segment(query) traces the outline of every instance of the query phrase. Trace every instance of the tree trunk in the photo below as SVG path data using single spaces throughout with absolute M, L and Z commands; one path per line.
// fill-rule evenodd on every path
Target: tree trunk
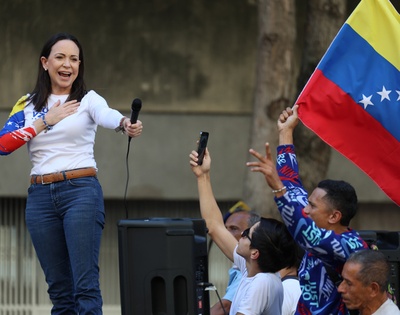
M 254 105 L 251 138 L 251 147 L 260 152 L 265 152 L 265 142 L 270 142 L 273 148 L 277 146 L 277 138 L 276 122 L 280 112 L 288 106 L 292 106 L 295 92 L 293 58 L 294 52 L 294 46 L 296 34 L 295 29 L 295 0 L 258 0 L 259 35 Z M 264 216 L 277 217 L 276 205 L 262 174 L 247 172 L 244 187 L 244 200 L 255 210 Z
M 295 9 L 296 5 L 300 8 L 305 3 L 297 3 L 293 0 L 258 0 L 259 24 L 258 53 L 252 130 L 251 135 L 251 147 L 263 153 L 265 142 L 269 141 L 274 155 L 277 142 L 277 134 L 276 123 L 279 113 L 288 106 L 292 106 L 296 95 L 300 92 L 345 20 L 346 14 L 346 0 L 310 0 L 306 2 L 304 31 L 300 39 L 301 54 L 300 61 L 301 67 L 297 82 L 297 92 L 295 86 L 297 71 L 295 64 L 299 54 L 296 49 L 296 17 L 299 18 L 299 13 Z M 294 140 L 300 167 L 301 177 L 305 186 L 309 190 L 313 189 L 319 181 L 325 177 L 330 161 L 330 148 L 316 135 L 300 124 L 295 131 Z M 278 217 L 275 203 L 263 176 L 259 174 L 247 172 L 244 187 L 244 199 L 253 208 L 265 216 Z
M 340 28 L 343 24 L 346 16 L 346 0 L 309 0 L 307 3 L 307 13 L 304 38 L 304 44 L 302 64 L 298 82 L 299 94 L 316 67 Z M 303 125 L 299 124 L 295 131 L 294 138 L 294 142 L 296 146 L 296 152 L 299 162 L 302 181 L 307 190 L 310 191 L 315 188 L 318 182 L 325 178 L 328 169 L 331 153 L 330 147 L 317 136 Z

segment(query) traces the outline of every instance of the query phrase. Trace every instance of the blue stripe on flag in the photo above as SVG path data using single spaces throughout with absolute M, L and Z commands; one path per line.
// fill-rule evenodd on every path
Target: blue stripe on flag
M 360 36 L 346 23 L 338 34 L 318 66 L 327 78 L 336 84 L 344 91 L 350 95 L 356 103 L 363 107 L 371 115 L 398 140 L 400 141 L 400 71 L 375 51 L 369 43 Z M 388 96 L 390 100 L 383 98 L 378 92 L 382 93 L 383 90 L 391 91 Z M 369 98 L 373 105 L 365 105 L 359 102 L 364 98 Z

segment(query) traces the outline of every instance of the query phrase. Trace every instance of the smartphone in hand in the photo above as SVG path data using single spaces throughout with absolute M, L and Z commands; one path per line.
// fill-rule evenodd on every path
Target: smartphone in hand
M 198 155 L 198 160 L 197 164 L 200 165 L 202 165 L 203 160 L 205 152 L 205 148 L 206 149 L 209 136 L 209 133 L 201 130 L 198 142 L 198 147 L 197 151 Z

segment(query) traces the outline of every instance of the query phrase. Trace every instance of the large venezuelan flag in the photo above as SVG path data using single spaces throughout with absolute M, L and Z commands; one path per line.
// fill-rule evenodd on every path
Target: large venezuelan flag
M 400 206 L 400 43 L 400 16 L 389 0 L 362 0 L 340 30 L 298 98 L 299 110 L 299 119 L 322 139 L 349 159 L 373 179 L 376 183 L 396 204 Z

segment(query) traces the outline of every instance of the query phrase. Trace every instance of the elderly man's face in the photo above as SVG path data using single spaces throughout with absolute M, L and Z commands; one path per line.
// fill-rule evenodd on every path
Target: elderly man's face
M 343 301 L 348 309 L 362 309 L 367 303 L 370 296 L 371 288 L 370 286 L 364 286 L 358 278 L 358 274 L 361 267 L 359 263 L 346 262 L 343 269 L 342 274 L 343 280 L 338 288 L 338 292 L 341 293 Z

